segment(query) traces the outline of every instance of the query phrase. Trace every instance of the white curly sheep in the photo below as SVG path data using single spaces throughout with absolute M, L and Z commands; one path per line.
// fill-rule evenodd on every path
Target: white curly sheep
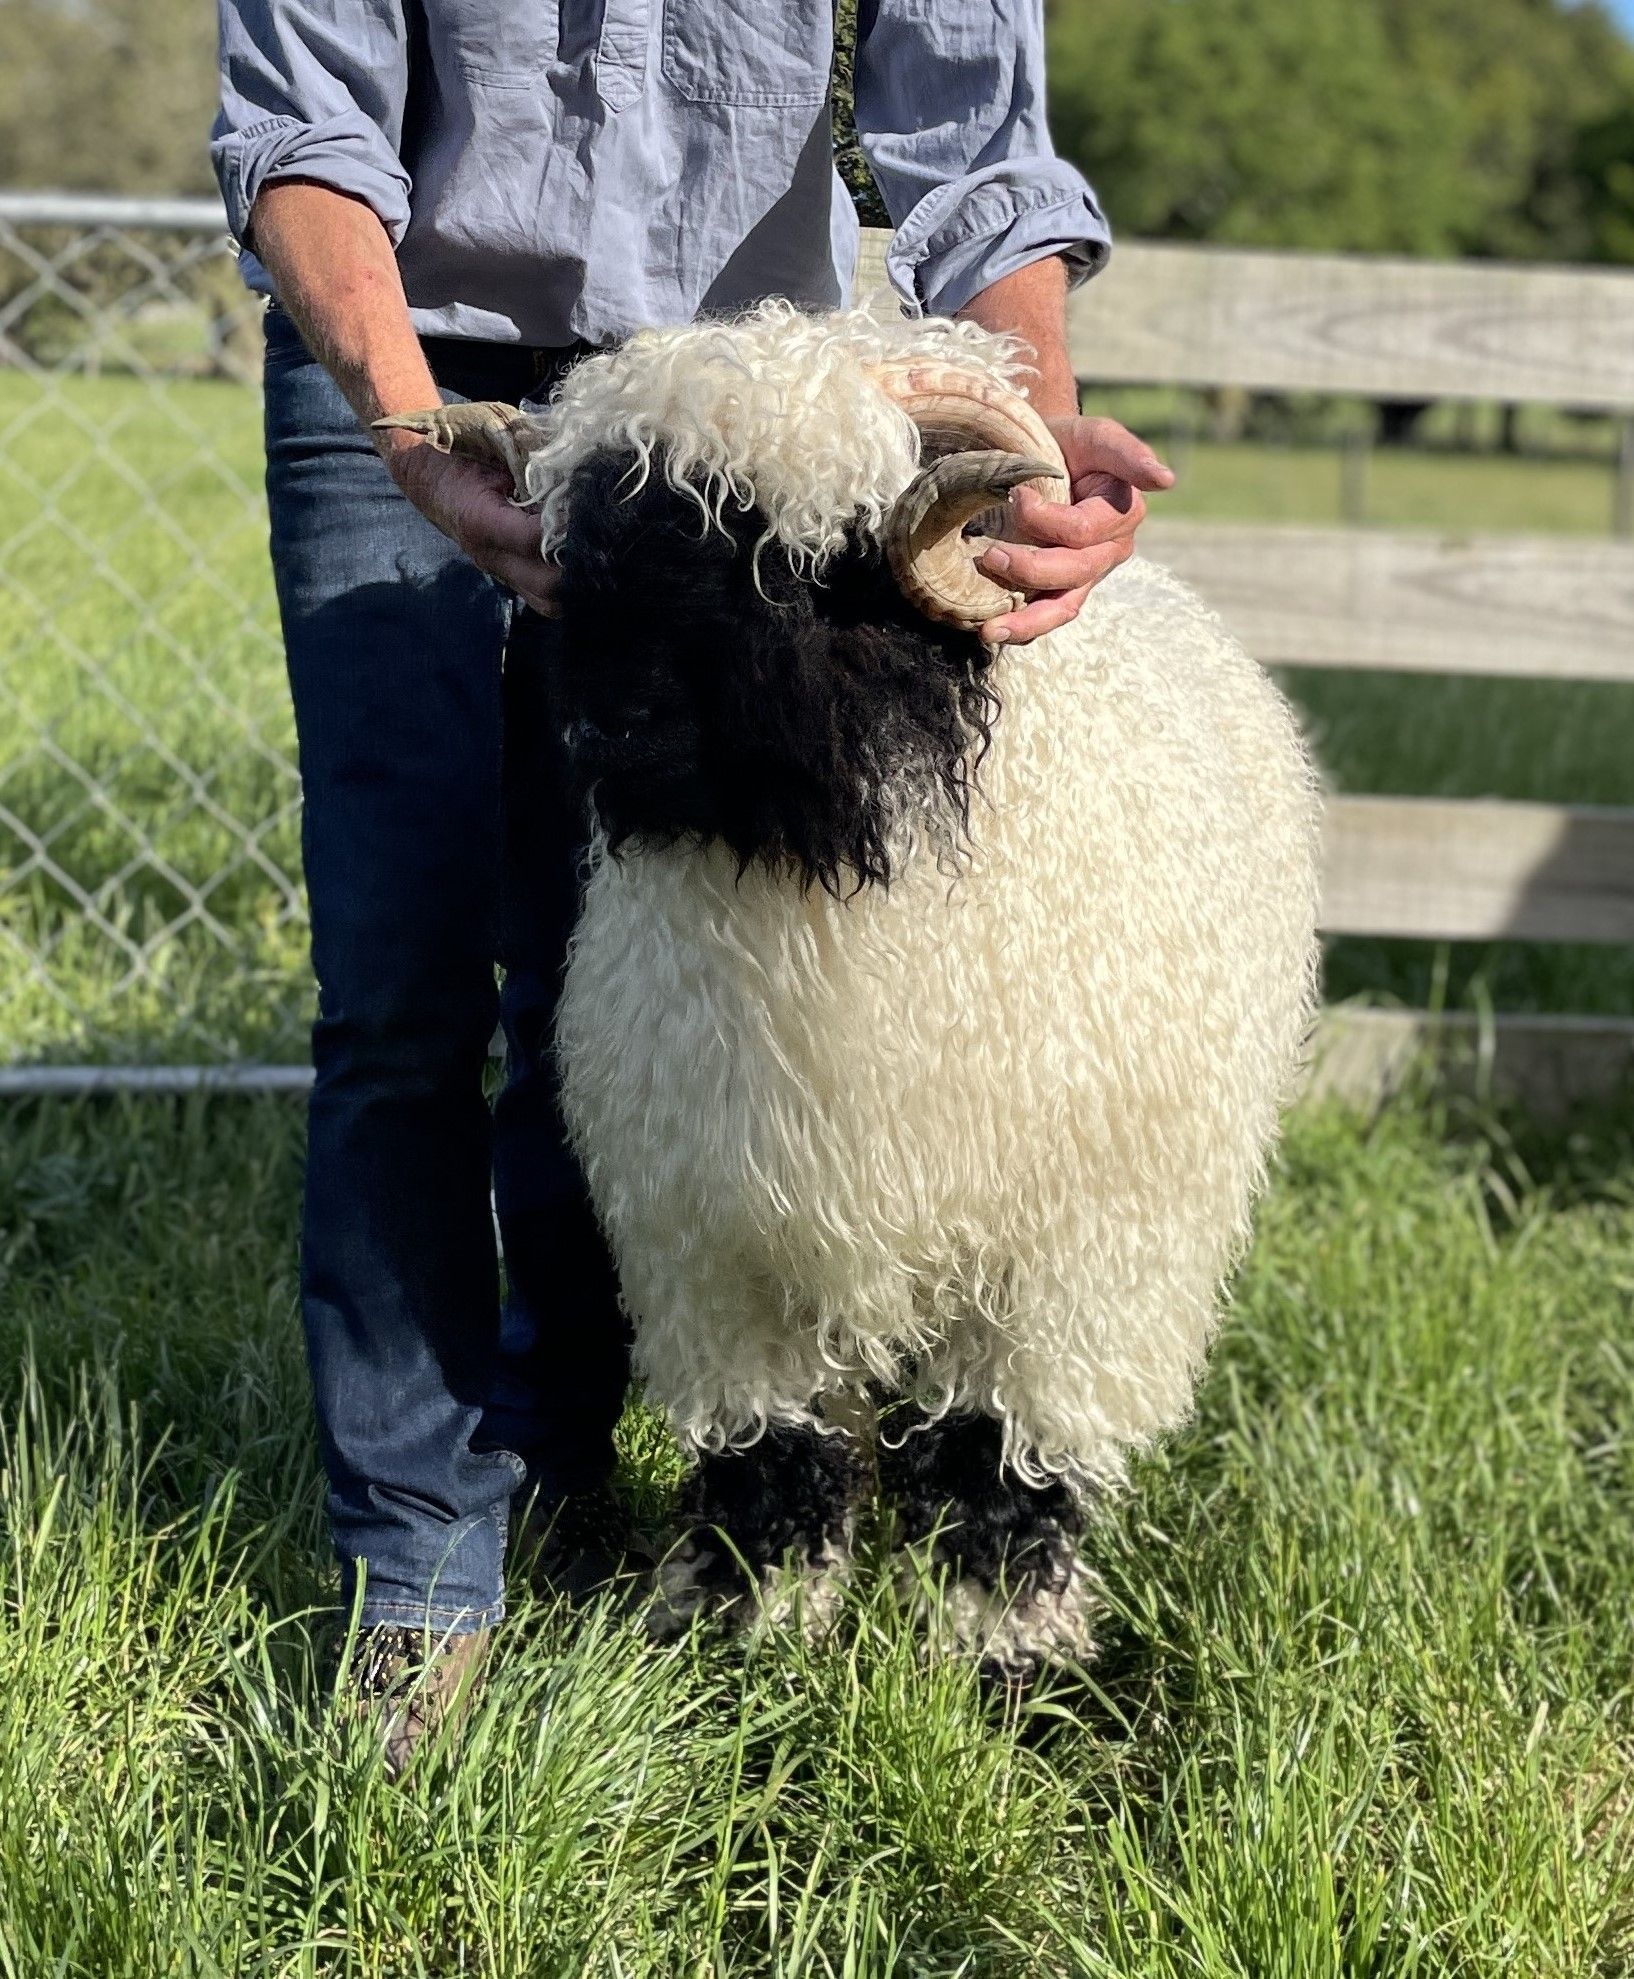
M 427 431 L 504 456 L 541 514 L 544 550 L 563 564 L 562 725 L 571 763 L 599 822 L 557 1032 L 566 1113 L 620 1272 L 646 1390 L 702 1458 L 690 1506 L 698 1530 L 666 1570 L 671 1613 L 741 1591 L 732 1553 L 760 1573 L 789 1552 L 827 1589 L 843 1571 L 864 1470 L 850 1422 L 859 1397 L 888 1398 L 879 1462 L 908 1543 L 926 1541 L 957 1585 L 948 1611 L 963 1641 L 1006 1669 L 1087 1649 L 1087 1584 L 1075 1550 L 1078 1499 L 1186 1413 L 1313 1012 L 1317 810 L 1315 783 L 1288 705 L 1210 611 L 1163 569 L 1135 560 L 1097 588 L 1077 622 L 1021 649 L 985 649 L 972 628 L 1011 602 L 973 568 L 972 517 L 1025 475 L 1060 494 L 1060 453 L 1017 389 L 1016 347 L 963 325 L 882 323 L 860 312 L 812 320 L 770 305 L 739 321 L 643 335 L 573 371 L 542 415 L 432 414 Z

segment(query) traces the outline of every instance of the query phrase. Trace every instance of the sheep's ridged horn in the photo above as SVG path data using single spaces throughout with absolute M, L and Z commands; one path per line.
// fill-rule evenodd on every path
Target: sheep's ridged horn
M 1047 499 L 1066 500 L 1070 489 L 1060 449 L 1043 418 L 1019 392 L 954 365 L 908 361 L 876 368 L 875 381 L 916 424 L 929 463 L 899 499 L 887 524 L 886 545 L 893 572 L 911 604 L 934 619 L 972 629 L 1023 604 L 1025 595 L 994 582 L 975 566 L 994 540 L 989 536 L 963 534 L 967 523 L 998 504 L 1014 486 L 1029 485 Z
M 894 574 L 909 602 L 932 618 L 972 629 L 1024 603 L 1024 596 L 983 575 L 974 562 L 994 540 L 988 535 L 966 536 L 964 526 L 1001 503 L 1013 488 L 1056 479 L 1051 463 L 995 449 L 949 454 L 922 470 L 894 506 L 887 523 L 886 550 Z
M 502 402 L 470 402 L 435 407 L 423 411 L 380 418 L 373 422 L 373 430 L 392 429 L 420 433 L 439 453 L 454 453 L 509 470 L 519 494 L 525 491 L 525 469 L 529 456 L 540 444 L 546 431 L 543 419 L 516 406 Z

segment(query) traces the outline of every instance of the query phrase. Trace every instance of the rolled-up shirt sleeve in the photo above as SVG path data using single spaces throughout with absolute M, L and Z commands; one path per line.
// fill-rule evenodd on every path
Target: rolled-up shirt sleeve
M 289 179 L 312 180 L 365 201 L 382 221 L 396 245 L 408 225 L 410 178 L 399 157 L 407 82 L 407 33 L 402 0 L 218 0 L 221 107 L 212 131 L 211 154 L 233 235 L 242 243 L 248 240 L 250 210 L 263 185 Z
M 854 103 L 858 135 L 896 229 L 885 266 L 902 299 L 935 314 L 952 314 L 1001 277 L 1054 254 L 1064 258 L 1073 283 L 1089 278 L 1106 260 L 1111 234 L 1084 177 L 1053 152 L 1045 111 L 1042 0 L 864 0 L 859 12 Z

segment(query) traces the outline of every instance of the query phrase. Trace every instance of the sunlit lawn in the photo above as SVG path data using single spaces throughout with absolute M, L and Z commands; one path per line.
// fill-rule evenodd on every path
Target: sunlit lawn
M 661 1652 L 606 1612 L 576 1623 L 518 1594 L 464 1761 L 394 1792 L 329 1710 L 326 1566 L 293 1303 L 299 1110 L 291 1101 L 12 1106 L 0 1139 L 0 1961 L 7 1979 L 153 1979 L 153 1974 L 834 1975 L 1434 1976 L 1614 1977 L 1634 1961 L 1634 1357 L 1634 1144 L 1610 1131 L 1517 1148 L 1406 1107 L 1367 1127 L 1329 1113 L 1298 1119 L 1195 1424 L 1146 1464 L 1091 1534 L 1108 1608 L 1095 1670 L 1009 1719 L 954 1665 L 927 1665 L 872 1564 L 833 1643 L 817 1652 L 776 1636 L 751 1655 L 704 1641 Z M 667 1504 L 674 1458 L 636 1422 L 626 1472 L 649 1504 Z
M 3 1057 L 198 1059 L 233 1050 L 285 1059 L 301 1055 L 306 999 L 293 743 L 276 632 L 260 484 L 258 401 L 228 384 L 146 386 L 119 379 L 81 381 L 47 395 L 29 381 L 0 373 L 0 877 L 0 959 Z

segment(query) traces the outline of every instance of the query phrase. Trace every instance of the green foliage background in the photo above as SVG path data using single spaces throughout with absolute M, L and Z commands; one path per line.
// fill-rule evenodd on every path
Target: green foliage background
M 213 186 L 205 147 L 216 88 L 213 15 L 205 0 L 0 0 L 0 186 L 165 194 L 206 192 Z
M 1634 50 L 1600 5 L 1544 0 L 1171 0 L 1058 0 L 1051 12 L 1053 111 L 1058 145 L 1087 169 L 1119 230 L 1129 235 L 1297 248 L 1584 261 L 1634 258 Z

